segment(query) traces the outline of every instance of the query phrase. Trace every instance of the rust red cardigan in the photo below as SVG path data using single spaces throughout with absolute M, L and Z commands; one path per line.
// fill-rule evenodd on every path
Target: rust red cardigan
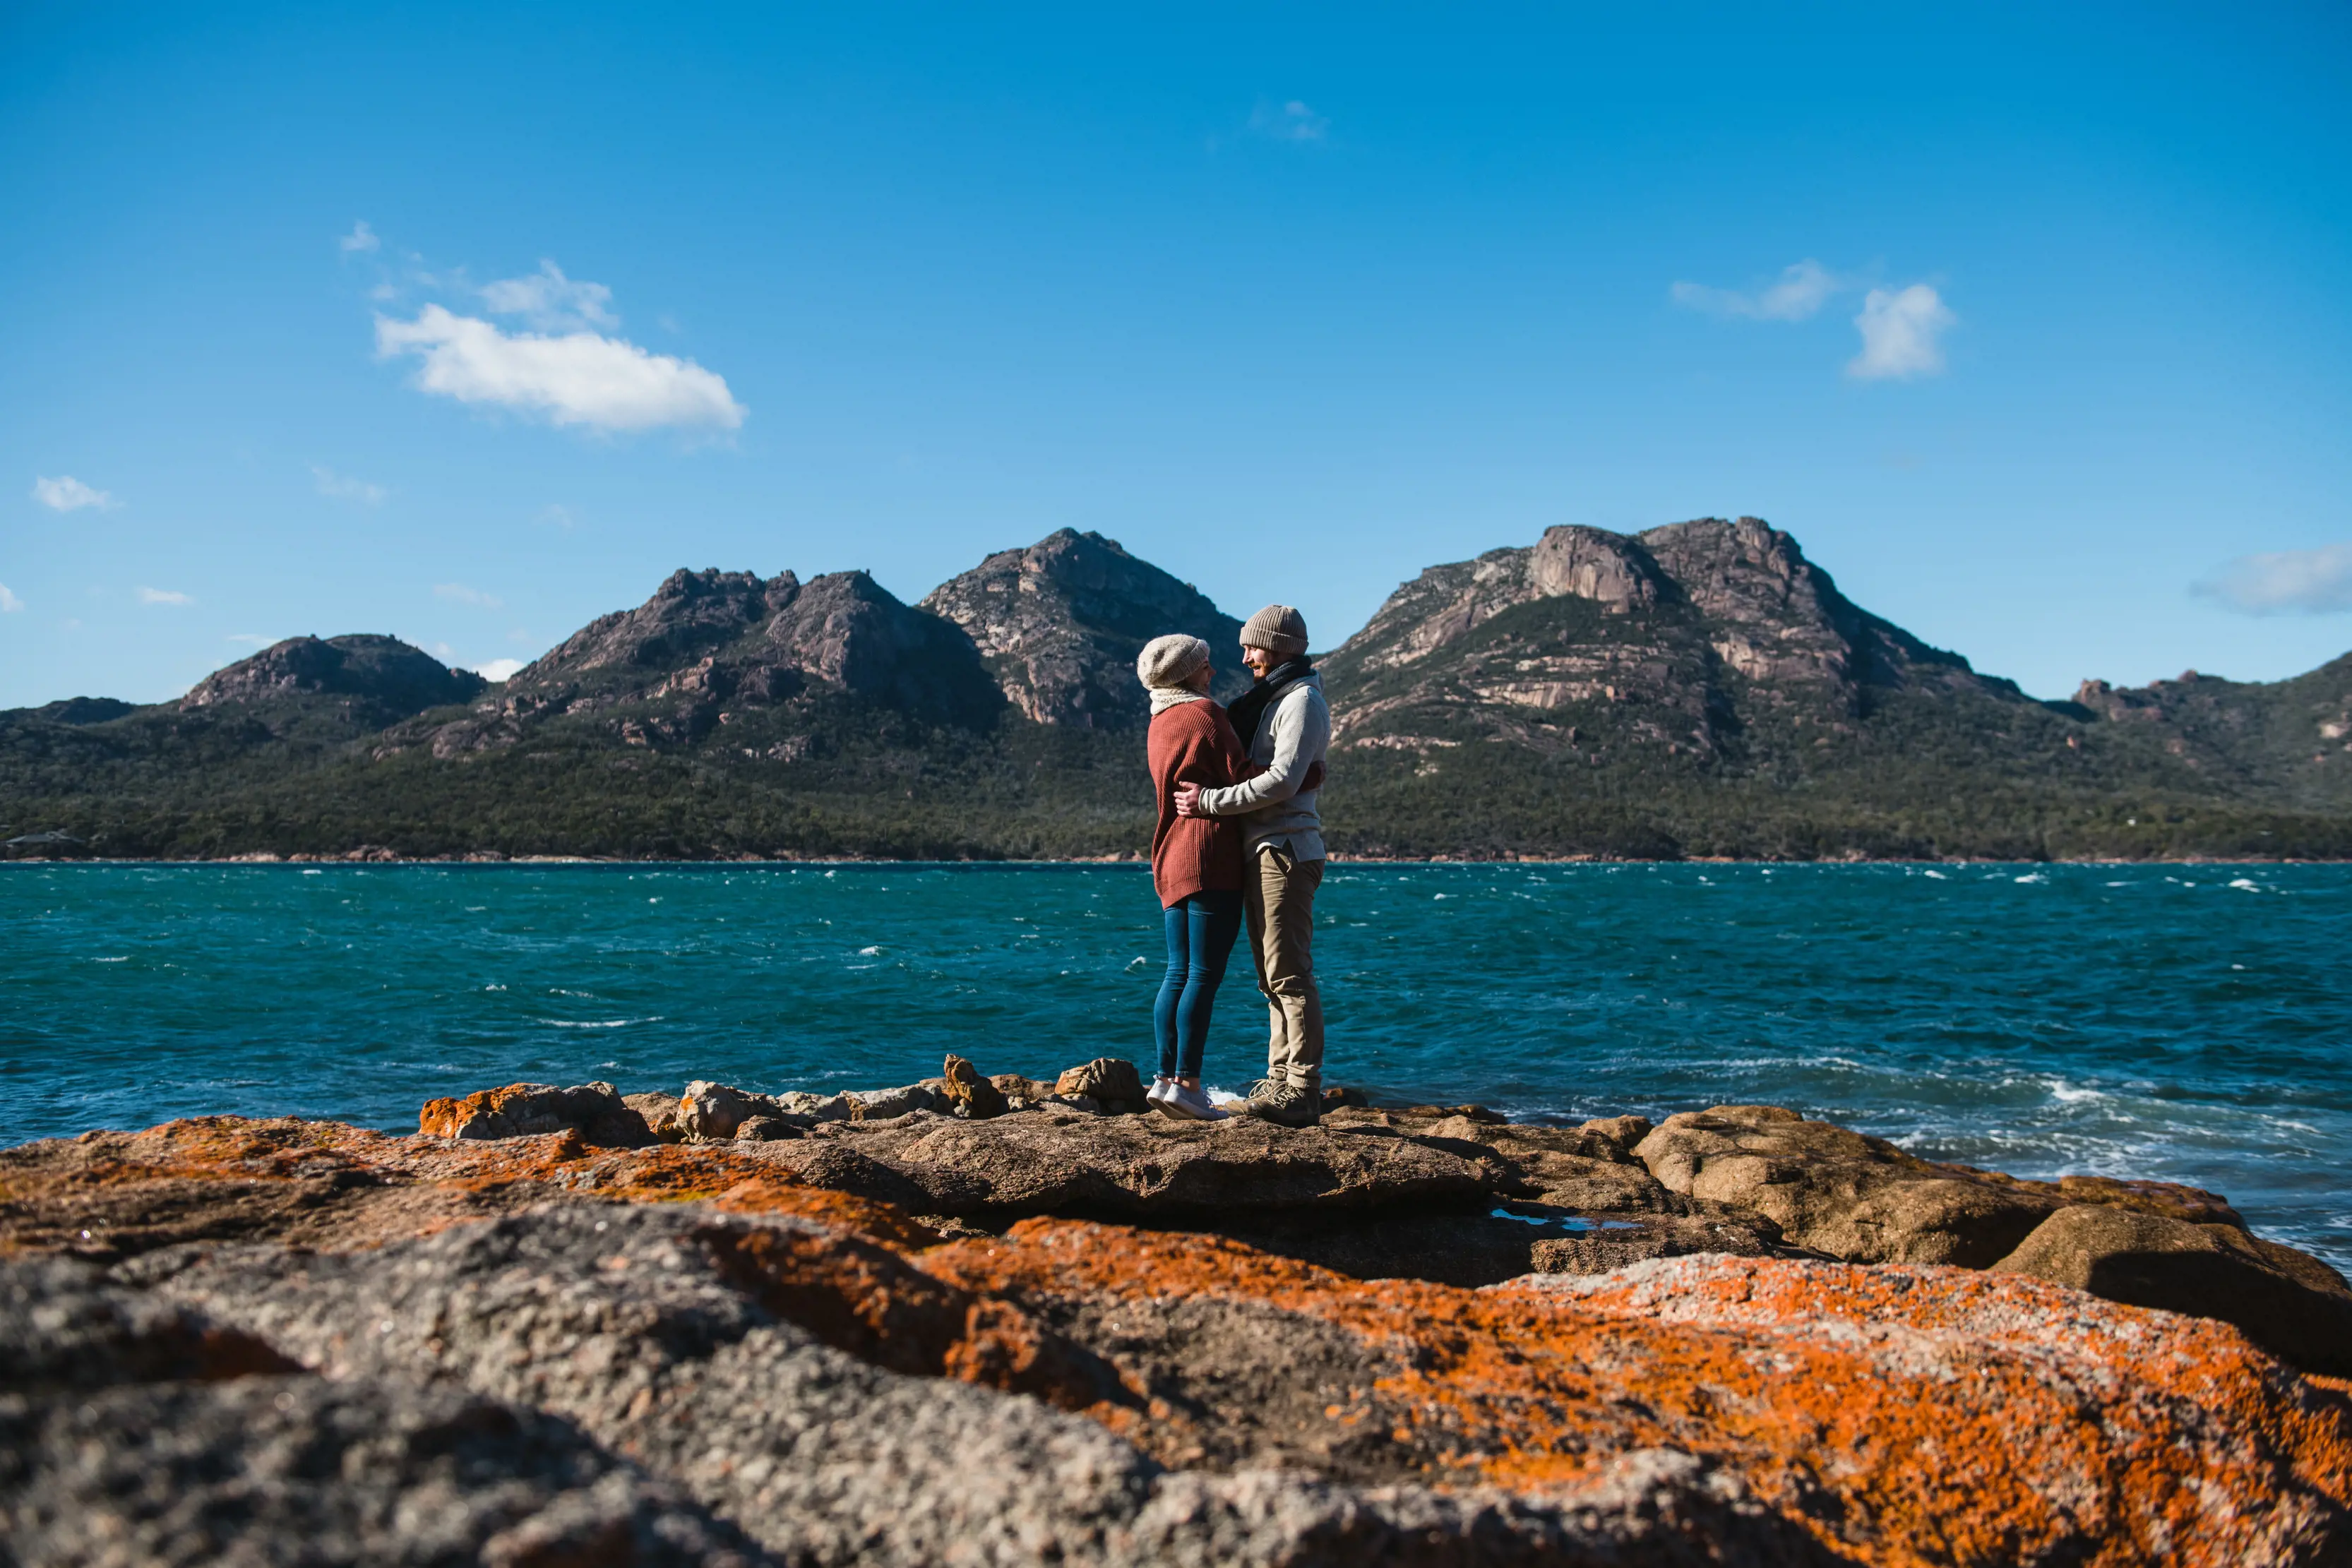
M 1170 706 L 1151 719 L 1148 733 L 1148 763 L 1159 807 L 1151 855 L 1155 886 L 1164 908 L 1202 891 L 1240 890 L 1243 883 L 1243 834 L 1235 821 L 1209 818 L 1179 818 L 1172 799 L 1179 782 L 1222 789 L 1260 771 L 1246 757 L 1223 706 L 1206 698 Z

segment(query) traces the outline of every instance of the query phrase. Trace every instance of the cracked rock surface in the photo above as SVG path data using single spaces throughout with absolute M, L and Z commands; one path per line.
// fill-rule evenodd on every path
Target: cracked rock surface
M 2352 1384 L 2301 1373 L 2226 1322 L 2109 1301 L 2037 1273 L 2159 1281 L 2223 1249 L 2231 1267 L 2293 1268 L 2218 1234 L 2217 1197 L 2150 1184 L 2024 1184 L 1838 1143 L 1821 1190 L 1955 1180 L 2062 1200 L 2002 1268 L 1830 1260 L 1797 1250 L 1763 1207 L 1696 1190 L 1717 1160 L 1780 1160 L 1807 1181 L 1801 1117 L 1721 1106 L 1710 1121 L 1522 1128 L 1472 1107 L 1341 1111 L 1307 1135 L 1263 1127 L 1186 1129 L 1047 1105 L 979 1121 L 926 1112 L 813 1122 L 797 1138 L 609 1147 L 575 1128 L 503 1138 L 397 1137 L 326 1124 L 215 1118 L 0 1150 L 0 1518 L 10 1563 L 243 1563 L 1264 1564 L 2321 1563 L 2352 1555 Z

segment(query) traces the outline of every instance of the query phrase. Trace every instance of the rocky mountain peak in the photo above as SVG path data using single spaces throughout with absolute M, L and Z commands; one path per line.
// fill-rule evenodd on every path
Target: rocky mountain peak
M 307 636 L 285 640 L 211 674 L 180 699 L 184 711 L 227 702 L 260 702 L 304 694 L 333 694 L 364 704 L 378 722 L 389 722 L 435 706 L 469 700 L 488 684 L 471 671 L 451 669 L 422 650 L 388 635 L 348 634 L 327 639 Z
M 1582 526 L 1557 526 L 1548 529 L 1527 556 L 1524 568 L 1528 583 L 1538 595 L 1582 597 L 1618 610 L 1654 603 L 1669 589 L 1650 556 L 1627 537 Z
M 753 572 L 676 571 L 638 608 L 601 617 L 507 682 L 499 695 L 467 718 L 440 727 L 430 738 L 436 755 L 449 757 L 515 744 L 535 723 L 625 710 L 606 722 L 645 744 L 698 741 L 736 709 L 772 707 L 822 687 L 867 698 L 926 720 L 984 727 L 1003 706 L 993 683 L 960 628 L 896 599 L 863 570 L 827 574 L 803 582 L 790 570 L 766 580 Z
M 861 570 L 814 578 L 773 614 L 763 633 L 763 648 L 784 664 L 826 683 L 932 716 L 980 721 L 1001 705 L 971 641 L 956 625 L 927 609 L 907 606 Z
M 765 580 L 753 572 L 676 570 L 639 608 L 602 615 L 512 678 L 510 685 L 533 685 L 606 669 L 667 669 L 688 664 L 715 648 L 738 640 L 792 602 L 801 590 L 797 578 L 789 570 Z
M 1758 715 L 1806 713 L 1833 734 L 1860 716 L 1866 690 L 1965 686 L 2016 698 L 2013 688 L 1979 680 L 1958 657 L 1933 649 L 1849 602 L 1790 536 L 1754 517 L 1695 519 L 1628 536 L 1580 526 L 1550 528 L 1536 543 L 1428 570 L 1396 591 L 1362 631 L 1334 653 L 1327 666 L 1335 710 L 1350 745 L 1441 747 L 1474 732 L 1552 747 L 1654 747 L 1667 754 L 1713 758 L 1754 729 Z
M 1220 672 L 1219 695 L 1236 693 L 1249 684 L 1236 650 L 1241 623 L 1189 584 L 1128 553 L 1120 544 L 1097 533 L 1064 528 L 1024 549 L 998 551 L 927 595 L 920 606 L 954 622 L 970 637 L 1007 700 L 1037 723 L 1112 730 L 1139 727 L 1149 719 L 1149 704 L 1132 671 L 1144 643 L 1166 632 L 1185 632 L 1209 642 Z

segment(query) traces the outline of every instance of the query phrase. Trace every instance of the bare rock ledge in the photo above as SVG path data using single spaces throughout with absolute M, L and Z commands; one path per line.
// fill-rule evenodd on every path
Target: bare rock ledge
M 9 1563 L 948 1564 L 2268 1564 L 2352 1562 L 2352 1291 L 2318 1260 L 2252 1237 L 2221 1197 L 2161 1183 L 2035 1183 L 1933 1162 L 1774 1106 L 1537 1128 L 1463 1108 L 1336 1106 L 1310 1130 L 1095 1113 L 1055 1084 L 969 1072 L 868 1096 L 771 1097 L 706 1082 L 677 1097 L 522 1084 L 426 1106 L 415 1137 L 293 1120 L 204 1118 L 0 1150 L 0 1528 Z

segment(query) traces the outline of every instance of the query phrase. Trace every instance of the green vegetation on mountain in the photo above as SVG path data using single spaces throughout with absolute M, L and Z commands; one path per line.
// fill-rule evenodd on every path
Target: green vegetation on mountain
M 1230 639 L 1232 621 L 1190 588 L 1097 536 L 1062 532 L 1024 551 L 1005 551 L 908 607 L 865 576 L 678 572 L 641 608 L 604 617 L 497 687 L 386 637 L 297 638 L 219 672 L 178 702 L 142 707 L 85 697 L 0 715 L 0 832 L 11 854 L 176 858 L 250 855 L 1054 858 L 1139 853 L 1150 831 L 1131 660 L 1145 637 L 1167 628 Z M 2073 703 L 2040 703 L 1853 606 L 1785 535 L 1745 519 L 1683 524 L 1633 536 L 1558 528 L 1537 544 L 1425 571 L 1323 664 L 1339 731 L 1324 801 L 1336 850 L 1375 856 L 2159 857 L 2352 857 L 2352 654 L 2292 681 L 2255 685 L 2192 675 L 2133 691 L 2087 682 Z

